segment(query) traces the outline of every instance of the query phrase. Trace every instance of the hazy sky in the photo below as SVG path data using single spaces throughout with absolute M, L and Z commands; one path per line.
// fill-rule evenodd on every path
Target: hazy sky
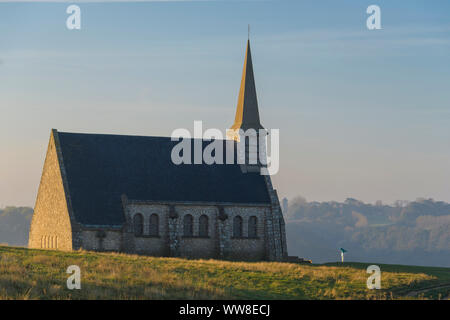
M 429 197 L 450 202 L 450 1 L 228 1 L 117 3 L 81 3 L 81 30 L 69 31 L 65 24 L 67 3 L 0 3 L 0 205 L 34 205 L 51 127 L 62 131 L 150 135 L 170 135 L 175 128 L 193 129 L 193 120 L 204 120 L 204 126 L 225 129 L 233 123 L 247 36 L 247 24 L 251 24 L 252 51 L 262 124 L 267 128 L 279 128 L 281 141 L 280 171 L 273 179 L 281 197 L 301 195 L 310 200 L 343 200 L 350 197 L 372 202 L 379 199 L 389 202 L 399 199 L 413 200 L 418 197 Z M 382 30 L 369 31 L 366 27 L 366 7 L 377 3 L 381 8 Z

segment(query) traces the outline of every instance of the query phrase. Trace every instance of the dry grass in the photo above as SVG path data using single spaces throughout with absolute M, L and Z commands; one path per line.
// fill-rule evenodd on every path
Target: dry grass
M 313 265 L 267 262 L 235 262 L 212 260 L 190 260 L 175 258 L 158 258 L 116 253 L 62 252 L 5 247 L 0 247 L 0 299 L 380 299 L 403 298 L 407 295 L 398 293 L 413 288 L 418 288 L 450 279 L 450 269 L 441 268 L 438 273 L 402 270 L 398 271 L 388 271 L 389 267 L 382 266 L 382 290 L 368 290 L 365 285 L 368 275 L 365 271 L 366 264 L 338 266 Z M 68 265 L 78 265 L 82 273 L 81 290 L 68 290 L 65 285 L 69 275 L 66 272 Z M 440 275 L 449 273 L 449 279 Z

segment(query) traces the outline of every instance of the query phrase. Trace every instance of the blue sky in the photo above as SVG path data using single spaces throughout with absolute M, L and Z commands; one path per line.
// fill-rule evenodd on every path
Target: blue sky
M 175 128 L 193 129 L 193 120 L 203 120 L 204 126 L 225 129 L 233 123 L 247 36 L 247 24 L 251 25 L 252 54 L 262 123 L 267 128 L 280 128 L 280 171 L 273 179 L 281 197 L 302 195 L 309 200 L 343 200 L 348 196 L 371 202 L 380 199 L 388 203 L 398 199 L 414 200 L 418 196 L 450 201 L 450 1 L 229 1 L 117 3 L 78 3 L 81 8 L 81 30 L 68 30 L 65 25 L 67 3 L 20 3 L 0 1 L 0 205 L 34 205 L 51 127 L 63 131 L 152 135 L 170 135 Z M 369 31 L 366 27 L 366 7 L 372 4 L 380 5 L 382 30 Z

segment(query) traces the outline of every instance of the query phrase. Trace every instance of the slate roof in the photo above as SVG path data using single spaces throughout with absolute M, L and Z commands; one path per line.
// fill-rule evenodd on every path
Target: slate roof
M 171 160 L 171 148 L 178 143 L 167 137 L 154 137 L 96 134 L 85 134 L 57 132 L 59 139 L 74 216 L 79 223 L 86 225 L 105 225 L 116 226 L 124 224 L 124 217 L 121 197 L 123 193 L 131 200 L 174 202 L 204 202 L 246 204 L 270 204 L 270 199 L 263 176 L 258 173 L 242 173 L 239 164 L 227 165 L 188 164 L 174 165 Z

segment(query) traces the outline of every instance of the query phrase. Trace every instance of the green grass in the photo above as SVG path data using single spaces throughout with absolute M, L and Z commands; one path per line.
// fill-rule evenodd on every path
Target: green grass
M 442 268 L 387 265 L 380 265 L 382 273 L 382 290 L 368 290 L 366 286 L 367 274 L 365 270 L 369 264 L 355 263 L 315 265 L 269 262 L 234 262 L 214 260 L 190 260 L 178 258 L 161 258 L 113 253 L 97 253 L 80 251 L 68 252 L 37 250 L 0 246 L 0 299 L 390 299 L 417 298 L 408 296 L 412 291 L 450 283 L 450 268 Z M 81 290 L 68 290 L 65 285 L 69 275 L 66 272 L 68 265 L 78 265 L 81 269 Z M 422 293 L 418 298 L 446 298 L 450 295 L 448 288 Z

